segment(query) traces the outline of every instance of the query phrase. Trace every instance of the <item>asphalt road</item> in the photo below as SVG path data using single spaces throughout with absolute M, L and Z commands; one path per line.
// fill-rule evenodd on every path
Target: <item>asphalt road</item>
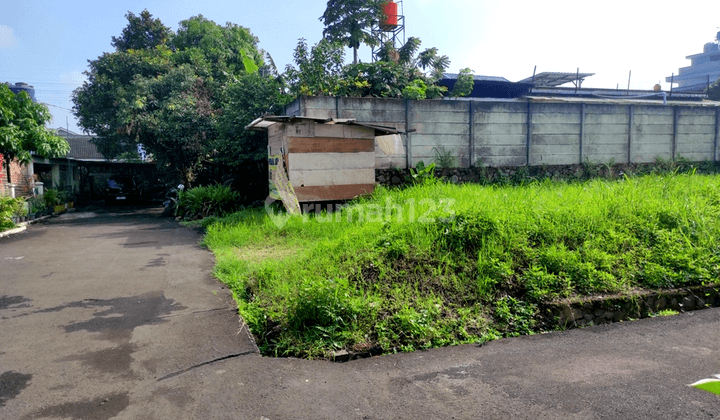
M 470 345 L 378 357 L 342 363 L 261 357 L 238 316 L 227 289 L 211 277 L 213 255 L 198 246 L 199 234 L 159 215 L 158 209 L 110 210 L 70 213 L 0 239 L 0 419 L 68 418 L 79 419 L 523 419 L 720 419 L 720 397 L 686 386 L 720 372 L 720 309 L 709 309 L 678 315 L 491 342 L 482 346 Z

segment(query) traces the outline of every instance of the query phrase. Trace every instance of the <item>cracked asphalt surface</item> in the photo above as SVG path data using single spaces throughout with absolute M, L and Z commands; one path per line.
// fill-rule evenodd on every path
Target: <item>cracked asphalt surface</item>
M 261 357 L 240 318 L 228 290 L 211 276 L 213 256 L 198 246 L 200 234 L 159 215 L 159 208 L 77 211 L 30 226 L 26 231 L 0 239 L 0 419 L 70 418 L 77 419 L 468 419 L 486 418 L 551 419 L 720 419 L 720 397 L 686 386 L 720 372 L 720 309 L 709 309 L 678 315 L 491 342 L 482 346 L 470 345 L 370 358 L 343 363 Z

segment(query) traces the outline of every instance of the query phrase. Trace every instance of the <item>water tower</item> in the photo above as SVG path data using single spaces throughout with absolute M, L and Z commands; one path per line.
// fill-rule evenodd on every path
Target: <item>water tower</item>
M 371 29 L 373 35 L 378 41 L 378 45 L 372 48 L 372 62 L 379 61 L 379 53 L 382 47 L 386 42 L 391 41 L 393 46 L 397 49 L 401 48 L 405 43 L 405 18 L 403 12 L 403 2 L 401 0 L 397 1 L 389 1 L 384 3 L 382 7 L 382 14 L 379 22 L 376 22 Z
M 34 87 L 24 82 L 19 82 L 14 84 L 6 83 L 11 91 L 16 94 L 20 93 L 21 91 L 25 91 L 30 97 L 34 101 L 36 101 L 35 95 L 35 91 Z

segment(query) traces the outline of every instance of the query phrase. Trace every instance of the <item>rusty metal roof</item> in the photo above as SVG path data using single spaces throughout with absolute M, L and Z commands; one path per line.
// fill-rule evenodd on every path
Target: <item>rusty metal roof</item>
M 289 123 L 307 121 L 312 121 L 319 124 L 327 124 L 329 125 L 336 124 L 355 125 L 373 129 L 381 134 L 395 134 L 404 133 L 404 131 L 391 127 L 359 122 L 351 118 L 347 119 L 333 118 L 320 118 L 300 116 L 266 116 L 256 119 L 245 127 L 245 129 L 262 131 L 267 130 L 270 125 L 277 123 Z

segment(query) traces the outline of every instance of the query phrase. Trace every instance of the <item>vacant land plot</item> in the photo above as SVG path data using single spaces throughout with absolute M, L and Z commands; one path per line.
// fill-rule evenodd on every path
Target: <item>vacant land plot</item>
M 217 256 L 216 275 L 233 289 L 241 312 L 265 354 L 326 357 L 341 349 L 387 353 L 486 340 L 499 337 L 533 333 L 553 326 L 541 321 L 537 307 L 554 300 L 600 294 L 632 292 L 713 283 L 720 273 L 720 177 L 689 174 L 628 178 L 617 181 L 595 180 L 584 183 L 536 182 L 520 187 L 453 185 L 433 180 L 402 190 L 378 189 L 371 197 L 357 200 L 343 208 L 292 217 L 256 209 L 237 213 L 209 224 L 205 243 Z

